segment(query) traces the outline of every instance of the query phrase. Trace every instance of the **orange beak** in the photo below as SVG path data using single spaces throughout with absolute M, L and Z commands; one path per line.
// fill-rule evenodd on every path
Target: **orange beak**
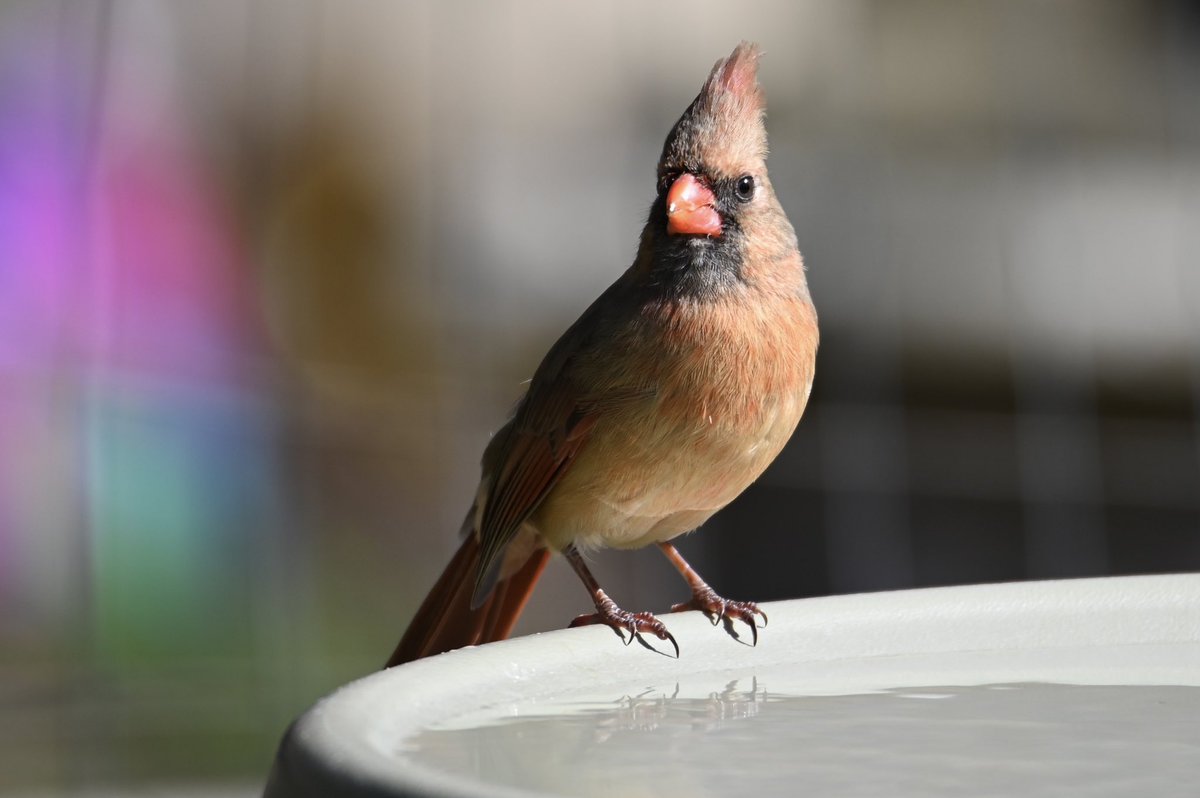
M 675 180 L 668 192 L 666 199 L 667 221 L 667 230 L 669 234 L 705 235 L 711 237 L 719 237 L 722 233 L 722 225 L 720 216 L 715 208 L 715 198 L 711 190 L 697 179 L 694 175 L 685 172 Z

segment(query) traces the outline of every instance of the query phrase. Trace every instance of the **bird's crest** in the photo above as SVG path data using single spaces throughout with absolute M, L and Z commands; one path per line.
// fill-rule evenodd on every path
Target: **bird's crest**
M 701 164 L 718 172 L 731 176 L 751 165 L 766 159 L 767 141 L 764 122 L 765 100 L 757 81 L 757 70 L 762 51 L 753 43 L 741 42 L 730 55 L 716 63 L 699 94 L 675 126 L 664 147 L 663 162 L 685 165 Z

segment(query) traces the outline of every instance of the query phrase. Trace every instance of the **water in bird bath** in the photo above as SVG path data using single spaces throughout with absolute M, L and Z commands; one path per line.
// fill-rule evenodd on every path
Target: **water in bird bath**
M 1200 779 L 1200 686 L 1098 686 L 1034 683 L 892 689 L 845 695 L 807 695 L 782 674 L 774 686 L 770 672 L 723 674 L 719 680 L 649 685 L 630 691 L 578 693 L 516 705 L 497 706 L 410 736 L 396 753 L 399 759 L 487 784 L 568 796 L 668 796 L 981 795 L 1195 796 Z

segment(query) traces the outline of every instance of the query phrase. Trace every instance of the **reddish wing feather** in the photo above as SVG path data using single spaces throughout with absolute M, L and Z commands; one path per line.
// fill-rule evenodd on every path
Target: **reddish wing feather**
M 580 390 L 579 384 L 597 384 L 596 376 L 577 381 L 573 373 L 597 341 L 606 341 L 608 329 L 604 316 L 608 309 L 621 307 L 632 298 L 624 295 L 637 288 L 623 279 L 608 288 L 558 340 L 537 369 L 526 396 L 509 426 L 498 433 L 485 457 L 484 470 L 493 476 L 479 529 L 483 553 L 473 601 L 478 605 L 486 596 L 496 578 L 501 554 L 524 522 L 537 509 L 576 457 L 600 417 L 616 406 L 654 394 L 653 385 L 600 394 Z
M 586 439 L 598 416 L 594 413 L 581 413 L 565 381 L 556 381 L 542 390 L 531 390 L 519 411 L 499 458 L 501 464 L 486 502 L 480 532 L 483 552 L 474 601 L 480 602 L 489 589 L 502 552 L 525 520 L 538 506 L 558 481 Z

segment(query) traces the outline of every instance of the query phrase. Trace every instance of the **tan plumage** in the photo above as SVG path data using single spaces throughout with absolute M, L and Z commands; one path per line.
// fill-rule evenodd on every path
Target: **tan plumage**
M 721 600 L 685 564 L 667 541 L 697 527 L 739 494 L 775 459 L 798 423 L 812 386 L 818 330 L 795 235 L 767 179 L 763 99 L 756 80 L 758 49 L 744 42 L 715 66 L 702 91 L 670 133 L 659 164 L 660 187 L 634 263 L 550 349 L 511 420 L 496 434 L 483 457 L 483 475 L 461 549 L 415 618 L 388 665 L 507 635 L 544 562 L 546 549 L 564 553 L 592 593 L 598 614 L 582 620 L 674 641 L 656 618 L 622 612 L 597 586 L 577 552 L 588 547 L 634 548 L 659 543 L 693 587 L 693 605 L 717 617 L 742 619 L 754 627 L 755 605 Z

